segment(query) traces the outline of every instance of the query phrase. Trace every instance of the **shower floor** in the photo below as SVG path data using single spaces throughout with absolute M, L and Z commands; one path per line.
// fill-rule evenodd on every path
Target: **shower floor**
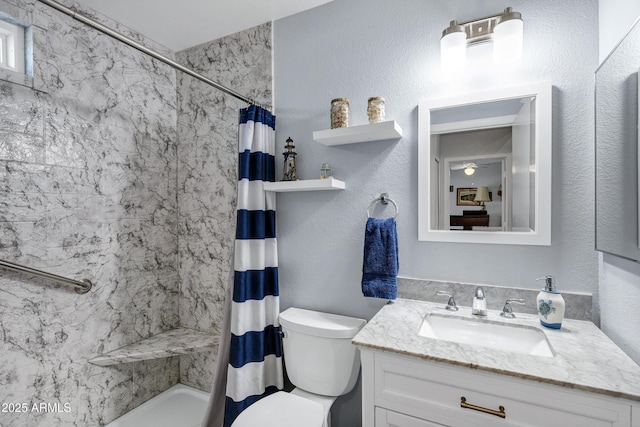
M 209 394 L 188 386 L 177 384 L 105 426 L 106 427 L 200 427 L 203 418 L 208 404 Z

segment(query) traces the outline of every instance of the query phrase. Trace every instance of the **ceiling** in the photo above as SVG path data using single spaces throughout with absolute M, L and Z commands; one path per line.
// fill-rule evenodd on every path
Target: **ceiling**
M 274 20 L 281 18 L 327 3 L 333 0 L 163 0 L 78 0 L 76 1 L 134 30 L 174 51 L 178 51 Z

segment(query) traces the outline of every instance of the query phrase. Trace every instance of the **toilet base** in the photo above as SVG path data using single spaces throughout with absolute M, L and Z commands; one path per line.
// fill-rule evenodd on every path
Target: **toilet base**
M 323 427 L 331 427 L 331 415 L 330 411 L 333 404 L 337 398 L 337 396 L 326 396 L 314 394 L 300 389 L 295 387 L 290 393 L 316 402 L 322 405 L 324 410 L 323 419 Z

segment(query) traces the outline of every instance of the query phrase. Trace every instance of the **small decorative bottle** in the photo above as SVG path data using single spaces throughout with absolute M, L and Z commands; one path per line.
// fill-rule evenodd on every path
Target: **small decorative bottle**
M 331 101 L 331 129 L 344 127 L 348 127 L 350 123 L 350 102 L 348 98 L 336 98 Z
M 294 142 L 290 137 L 286 141 L 285 150 L 283 153 L 284 156 L 283 181 L 295 181 L 299 178 L 297 177 L 296 160 L 296 154 Z
M 565 302 L 560 293 L 556 290 L 555 283 L 555 278 L 552 276 L 546 276 L 536 280 L 545 280 L 545 288 L 540 291 L 536 299 L 537 310 L 541 324 L 546 327 L 554 329 L 560 329 L 564 317 L 565 309 Z
M 377 123 L 385 121 L 385 99 L 382 97 L 372 97 L 368 99 L 368 106 L 367 111 L 369 123 Z

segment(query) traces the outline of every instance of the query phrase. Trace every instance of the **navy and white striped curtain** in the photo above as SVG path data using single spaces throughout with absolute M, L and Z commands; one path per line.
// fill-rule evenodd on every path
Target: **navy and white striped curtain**
M 251 106 L 240 111 L 239 130 L 239 170 L 236 235 L 234 261 L 234 283 L 230 326 L 231 338 L 227 376 L 224 427 L 229 427 L 242 411 L 256 401 L 283 388 L 283 372 L 281 343 L 279 335 L 280 327 L 278 322 L 279 308 L 275 206 L 275 193 L 263 191 L 263 181 L 275 181 L 275 116 L 259 106 Z

